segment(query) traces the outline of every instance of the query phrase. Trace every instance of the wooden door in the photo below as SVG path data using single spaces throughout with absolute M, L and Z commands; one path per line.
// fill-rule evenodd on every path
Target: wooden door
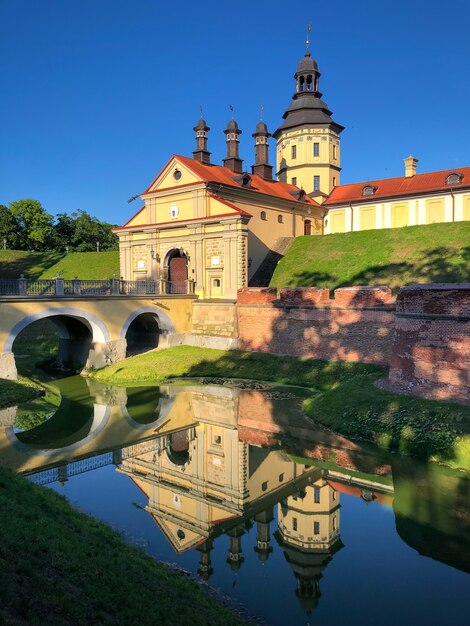
M 311 220 L 305 220 L 304 223 L 304 235 L 311 235 L 312 231 Z
M 188 274 L 187 261 L 186 257 L 172 257 L 169 264 L 169 293 L 186 293 L 186 282 L 188 278 Z

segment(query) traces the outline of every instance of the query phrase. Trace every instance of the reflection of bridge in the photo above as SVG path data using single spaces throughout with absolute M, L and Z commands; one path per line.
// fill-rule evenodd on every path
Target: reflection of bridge
M 122 281 L 115 279 L 108 281 L 66 281 L 59 279 L 48 281 L 30 281 L 20 279 L 11 281 L 0 281 L 0 378 L 16 378 L 16 368 L 12 347 L 17 335 L 31 323 L 41 319 L 50 319 L 56 327 L 59 335 L 59 360 L 77 362 L 89 367 L 102 367 L 125 357 L 128 343 L 151 339 L 151 343 L 147 348 L 155 347 L 170 334 L 182 334 L 190 329 L 192 303 L 195 297 L 191 294 L 192 286 L 188 280 L 187 294 L 170 294 L 171 286 L 150 281 Z

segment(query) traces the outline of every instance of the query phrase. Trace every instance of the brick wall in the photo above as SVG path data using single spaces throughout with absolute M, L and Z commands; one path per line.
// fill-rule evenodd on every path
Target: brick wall
M 237 305 L 238 323 L 241 349 L 311 357 L 332 360 L 355 361 L 373 363 L 388 363 L 390 358 L 394 321 L 392 296 L 389 288 L 381 287 L 354 287 L 335 290 L 335 298 L 329 299 L 329 290 L 320 288 L 286 288 L 279 291 L 269 288 L 240 290 Z
M 402 289 L 397 298 L 396 327 L 390 364 L 389 382 L 394 390 L 408 392 L 430 398 L 470 402 L 470 284 L 443 284 L 413 285 Z

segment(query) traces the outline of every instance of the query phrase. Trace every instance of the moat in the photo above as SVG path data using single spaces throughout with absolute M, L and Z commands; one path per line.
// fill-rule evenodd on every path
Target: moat
M 301 412 L 301 392 L 287 387 L 239 383 L 219 385 L 210 380 L 153 387 L 116 388 L 75 376 L 56 381 L 61 394 L 60 406 L 44 419 L 34 419 L 32 408 L 0 411 L 0 463 L 66 496 L 73 506 L 104 521 L 159 560 L 176 564 L 212 585 L 247 608 L 248 612 L 267 624 L 420 624 L 466 624 L 467 598 L 470 587 L 470 481 L 467 474 L 378 451 L 320 429 L 315 430 Z

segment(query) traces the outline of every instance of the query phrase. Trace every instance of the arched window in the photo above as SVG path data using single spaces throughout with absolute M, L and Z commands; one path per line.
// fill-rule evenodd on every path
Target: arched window
M 362 195 L 365 196 L 365 197 L 374 195 L 377 189 L 378 188 L 371 185 L 365 185 L 362 190 Z
M 457 185 L 461 184 L 463 176 L 461 174 L 453 172 L 453 173 L 449 174 L 446 179 L 446 184 L 449 185 Z
M 284 215 L 280 214 L 278 216 L 278 223 L 283 223 L 283 216 Z
M 265 211 L 261 211 L 261 215 L 260 213 L 261 220 L 267 221 L 265 220 L 267 220 L 267 216 Z

